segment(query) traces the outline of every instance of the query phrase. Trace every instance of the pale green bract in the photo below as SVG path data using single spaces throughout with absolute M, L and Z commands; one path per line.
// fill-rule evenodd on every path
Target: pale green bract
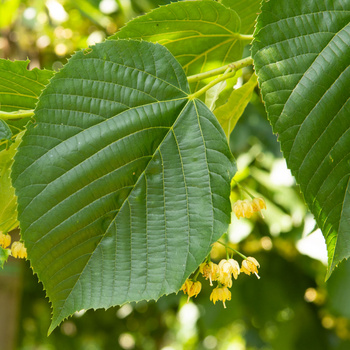
M 13 164 L 13 158 L 16 152 L 18 146 L 21 140 L 23 133 L 23 132 L 17 135 L 16 140 L 9 148 L 4 150 L 0 151 L 0 232 L 6 233 L 18 227 L 17 212 L 17 203 L 15 194 L 15 190 L 12 185 L 11 176 L 11 168 Z
M 211 246 L 227 229 L 230 219 L 230 181 L 235 172 L 235 165 L 223 131 L 215 117 L 202 102 L 191 98 L 186 77 L 180 65 L 166 48 L 158 44 L 128 40 L 110 40 L 74 55 L 60 72 L 54 76 L 42 95 L 35 112 L 35 125 L 29 125 L 16 156 L 12 174 L 17 195 L 20 226 L 32 267 L 42 282 L 53 307 L 52 331 L 64 318 L 81 309 L 106 308 L 132 301 L 157 299 L 162 295 L 178 291 L 185 280 L 198 266 L 209 253 Z
M 325 1 L 301 0 L 271 0 L 263 4 L 262 13 L 259 17 L 252 49 L 253 58 L 261 90 L 268 114 L 274 130 L 278 134 L 282 149 L 288 165 L 299 184 L 308 205 L 325 237 L 328 248 L 328 278 L 336 265 L 342 260 L 350 256 L 350 139 L 350 102 L 349 98 L 350 88 L 350 9 L 348 0 Z
M 243 113 L 246 107 L 250 101 L 254 90 L 257 84 L 257 78 L 254 73 L 249 80 L 249 81 L 239 88 L 232 91 L 229 97 L 227 102 L 214 110 L 214 114 L 217 118 L 223 128 L 226 135 L 228 139 L 236 124 L 239 119 Z

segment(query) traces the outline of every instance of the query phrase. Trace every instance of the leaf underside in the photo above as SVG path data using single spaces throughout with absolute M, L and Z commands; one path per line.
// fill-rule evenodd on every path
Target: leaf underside
M 260 8 L 261 0 L 221 0 L 221 4 L 233 10 L 237 13 L 240 18 L 241 22 L 241 28 L 240 32 L 243 34 L 252 34 L 254 30 L 255 21 L 259 12 L 260 12 Z
M 235 166 L 221 127 L 213 115 L 201 101 L 189 99 L 187 79 L 181 67 L 167 49 L 160 45 L 143 41 L 111 40 L 95 46 L 89 51 L 76 53 L 43 92 L 35 112 L 36 124 L 29 126 L 17 153 L 12 174 L 17 195 L 20 225 L 33 269 L 43 283 L 53 307 L 51 331 L 65 318 L 80 309 L 106 308 L 132 301 L 155 299 L 178 290 L 184 281 L 197 267 L 209 252 L 212 244 L 226 231 L 230 220 L 230 180 L 235 171 Z
M 240 26 L 240 19 L 236 12 L 214 1 L 183 1 L 160 7 L 142 16 L 138 17 L 130 22 L 118 32 L 108 39 L 141 39 L 162 44 L 170 51 L 182 66 L 187 76 L 192 75 L 218 67 L 241 59 L 244 46 L 250 42 L 239 40 Z M 198 82 L 191 85 L 192 92 L 197 91 L 201 84 Z
M 275 132 L 279 134 L 279 140 L 289 167 L 296 178 L 307 203 L 326 239 L 329 260 L 327 279 L 335 267 L 341 260 L 350 256 L 350 188 L 349 184 L 350 172 L 350 104 L 349 100 L 350 84 L 350 24 L 350 15 L 349 2 L 345 0 L 330 1 L 296 0 L 272 0 L 263 4 L 262 13 L 259 17 L 252 49 L 255 66 L 268 115 Z

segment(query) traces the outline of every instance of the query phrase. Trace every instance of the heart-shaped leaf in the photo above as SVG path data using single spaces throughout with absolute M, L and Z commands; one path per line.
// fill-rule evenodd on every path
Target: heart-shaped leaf
M 328 270 L 328 278 L 334 268 L 341 260 L 350 256 L 350 187 L 349 183 L 350 173 L 350 84 L 350 19 L 349 2 L 345 0 L 330 1 L 322 0 L 271 0 L 264 3 L 258 21 L 252 51 L 259 82 L 269 117 L 275 132 L 279 134 L 279 140 L 288 165 L 299 184 L 307 203 L 326 239 L 329 259 Z
M 13 170 L 14 185 L 17 191 L 20 226 L 33 268 L 44 285 L 53 307 L 52 330 L 66 317 L 81 309 L 108 307 L 142 299 L 157 299 L 162 295 L 177 291 L 189 274 L 195 270 L 209 252 L 212 244 L 226 231 L 230 220 L 230 180 L 235 170 L 234 162 L 226 141 L 224 133 L 215 117 L 202 102 L 191 98 L 186 77 L 181 67 L 167 49 L 160 45 L 143 41 L 111 40 L 74 55 L 43 92 L 35 112 L 36 124 L 29 126 L 17 153 Z

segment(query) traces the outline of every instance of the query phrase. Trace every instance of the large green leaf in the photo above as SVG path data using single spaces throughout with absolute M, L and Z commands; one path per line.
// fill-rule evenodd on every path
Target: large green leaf
M 143 16 L 137 18 L 130 22 L 117 33 L 109 38 L 112 39 L 124 38 L 141 39 L 159 43 L 167 47 L 183 67 L 187 75 L 193 75 L 241 59 L 244 45 L 249 43 L 249 38 L 240 35 L 240 20 L 236 12 L 214 1 L 187 1 L 174 3 L 160 7 Z M 199 82 L 191 87 L 193 92 L 199 88 Z
M 177 291 L 190 273 L 194 271 L 210 250 L 211 246 L 227 229 L 230 219 L 230 180 L 236 169 L 222 129 L 214 116 L 201 101 L 191 99 L 186 77 L 180 65 L 164 46 L 143 41 L 111 40 L 92 47 L 92 51 L 78 52 L 54 78 L 42 94 L 35 113 L 36 124 L 29 126 L 17 153 L 12 175 L 17 193 L 20 225 L 31 263 L 43 284 L 53 306 L 52 330 L 66 317 L 81 309 L 108 307 L 135 300 L 156 299 L 162 295 Z
M 348 0 L 327 1 L 323 0 L 272 0 L 263 4 L 262 13 L 259 17 L 252 50 L 254 61 L 267 111 L 275 132 L 279 134 L 279 140 L 288 164 L 299 184 L 307 203 L 326 239 L 329 257 L 328 278 L 334 268 L 341 260 L 350 256 L 350 188 L 349 184 L 350 170 L 350 104 L 349 100 L 350 86 L 350 24 L 350 9 Z
M 241 34 L 252 34 L 254 30 L 255 23 L 257 16 L 260 11 L 260 6 L 261 0 L 221 0 L 221 4 L 233 10 L 237 13 L 240 18 L 241 22 Z

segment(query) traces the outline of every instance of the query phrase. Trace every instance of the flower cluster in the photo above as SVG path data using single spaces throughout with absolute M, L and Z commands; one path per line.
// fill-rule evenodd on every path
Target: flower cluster
M 232 278 L 237 279 L 241 271 L 249 275 L 253 272 L 259 278 L 260 278 L 257 273 L 260 266 L 257 260 L 252 257 L 248 257 L 243 260 L 241 268 L 235 259 L 223 259 L 217 264 L 210 261 L 204 262 L 199 266 L 199 270 L 198 272 L 202 274 L 204 278 L 210 281 L 210 285 L 213 286 L 213 281 L 217 281 L 217 287 L 213 289 L 209 299 L 215 304 L 218 301 L 222 301 L 225 308 L 227 308 L 225 304 L 226 300 L 231 300 L 231 293 L 229 289 L 232 287 Z M 193 296 L 197 296 L 201 290 L 201 283 L 198 281 L 194 281 L 190 279 L 187 279 L 181 289 L 186 294 L 188 294 L 188 300 Z
M 27 252 L 25 247 L 23 243 L 18 241 L 16 241 L 12 243 L 11 248 L 11 255 L 15 258 L 27 258 Z M 0 233 L 0 246 L 5 249 L 10 246 L 11 242 L 11 237 L 9 234 L 5 234 L 1 232 Z
M 233 205 L 232 209 L 239 220 L 242 217 L 250 218 L 255 212 L 258 212 L 262 210 L 262 209 L 266 209 L 266 204 L 263 198 L 254 198 L 253 200 L 249 200 L 247 199 L 243 200 L 239 200 L 233 204 Z

